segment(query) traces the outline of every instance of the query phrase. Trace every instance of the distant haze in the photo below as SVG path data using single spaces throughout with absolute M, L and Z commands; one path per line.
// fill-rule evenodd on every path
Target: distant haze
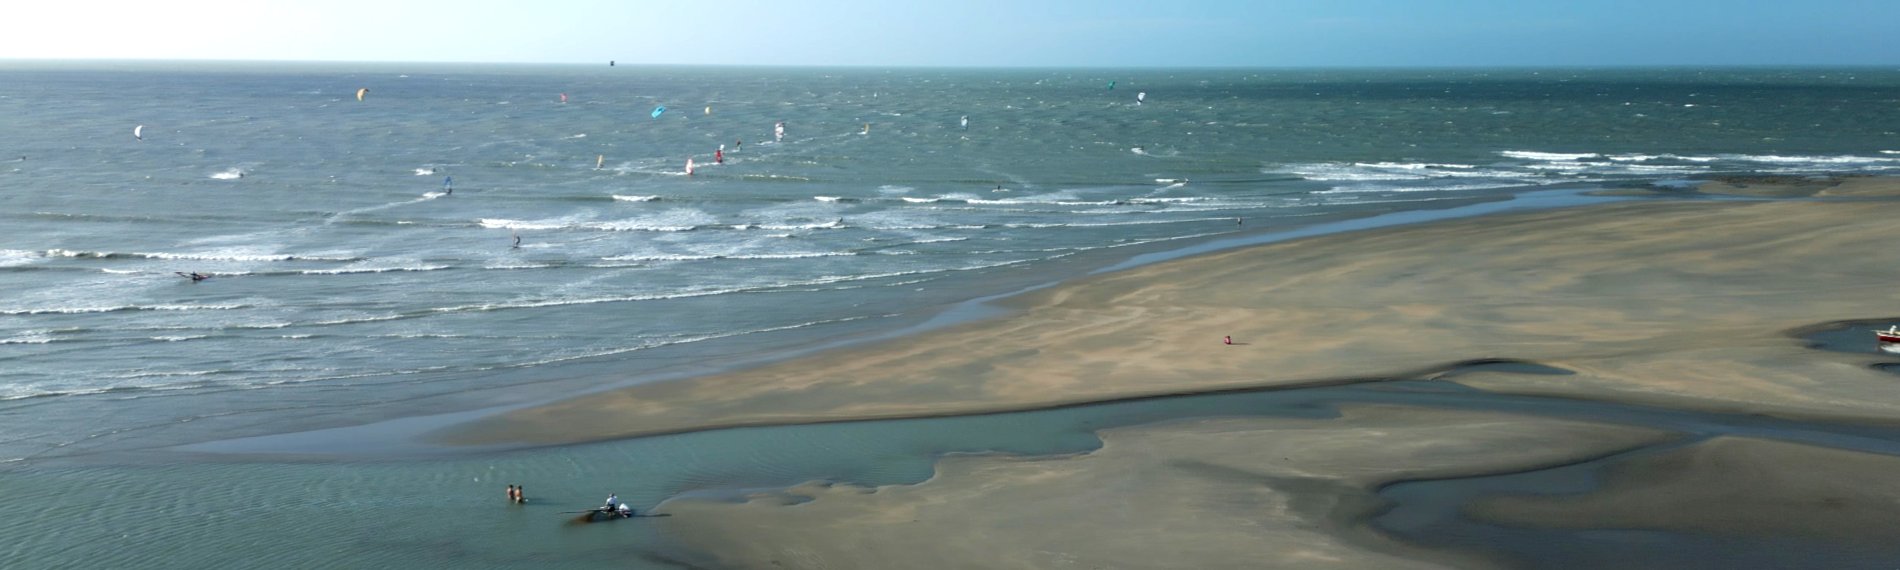
M 187 0 L 179 2 L 22 2 L 9 5 L 0 59 L 170 59 L 568 63 L 923 66 L 1109 66 L 1113 67 L 1802 65 L 1892 65 L 1900 62 L 1891 27 L 1900 21 L 1900 2 L 1885 0 L 1728 1 L 1682 0 L 1561 2 L 1513 0 L 1338 0 L 1016 1 L 752 0 L 686 2 L 421 0 L 396 2 L 360 0 Z

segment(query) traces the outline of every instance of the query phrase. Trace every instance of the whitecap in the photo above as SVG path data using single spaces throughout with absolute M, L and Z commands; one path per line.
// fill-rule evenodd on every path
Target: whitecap
M 1597 153 L 1558 153 L 1531 151 L 1505 150 L 1498 153 L 1502 156 L 1519 159 L 1553 161 L 1572 161 L 1601 156 Z
M 212 305 L 190 304 L 134 305 L 106 305 L 51 307 L 31 307 L 0 309 L 0 315 L 82 314 L 137 311 L 185 311 L 208 310 L 235 310 L 249 307 L 249 305 L 237 304 Z
M 656 195 L 612 195 L 612 198 L 617 201 L 640 202 L 646 202 L 657 201 L 661 198 Z

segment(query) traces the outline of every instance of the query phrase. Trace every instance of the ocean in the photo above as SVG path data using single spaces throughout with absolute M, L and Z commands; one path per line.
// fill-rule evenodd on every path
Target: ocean
M 477 567 L 532 563 L 579 567 L 628 546 L 664 567 L 662 536 L 589 528 L 563 535 L 518 517 L 497 526 L 463 520 L 500 502 L 504 472 L 536 490 L 572 492 L 583 509 L 622 476 L 621 496 L 648 501 L 823 478 L 911 481 L 944 451 L 1074 450 L 1077 434 L 878 444 L 883 458 L 799 459 L 780 469 L 736 449 L 769 450 L 790 438 L 871 436 L 766 428 L 526 451 L 326 459 L 205 456 L 179 446 L 535 403 L 633 383 L 672 380 L 928 327 L 968 302 L 1234 237 L 1273 235 L 1332 221 L 1449 210 L 1554 189 L 1673 187 L 1718 175 L 1893 174 L 1900 166 L 1900 70 L 1862 68 L 1299 70 L 931 69 L 0 61 L 0 68 L 0 383 L 0 488 L 32 514 L 0 526 L 0 567 L 41 567 L 86 562 L 157 567 L 244 565 L 241 547 L 280 550 L 289 565 Z M 283 529 L 331 535 L 334 553 L 286 544 Z M 88 505 L 126 501 L 152 508 L 136 525 Z M 725 464 L 681 448 L 737 436 Z M 71 511 L 87 532 L 47 535 L 40 525 Z M 165 535 L 131 532 L 164 521 Z

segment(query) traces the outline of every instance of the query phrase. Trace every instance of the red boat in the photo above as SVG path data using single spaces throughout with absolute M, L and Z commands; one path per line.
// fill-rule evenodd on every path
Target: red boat
M 1900 343 L 1900 325 L 1892 326 L 1887 330 L 1883 331 L 1877 330 L 1873 331 L 1879 343 Z

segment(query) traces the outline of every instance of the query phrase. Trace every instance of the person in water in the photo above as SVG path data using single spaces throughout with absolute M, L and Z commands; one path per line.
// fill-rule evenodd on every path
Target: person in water
M 735 144 L 734 148 L 735 152 L 737 152 L 742 149 L 743 143 L 742 139 L 737 139 L 739 140 L 735 140 Z M 23 159 L 24 161 L 24 156 Z
M 622 503 L 617 506 L 617 511 L 618 515 L 624 518 L 630 518 L 634 516 L 634 512 L 630 505 Z
M 201 281 L 209 278 L 210 276 L 206 274 L 202 274 L 195 272 L 186 273 L 184 272 L 174 272 L 181 276 L 187 277 L 194 282 Z
M 617 508 L 620 504 L 617 498 L 617 495 L 611 493 L 605 502 L 604 507 L 610 510 Z
M 525 492 L 523 487 L 519 485 L 514 486 L 513 500 L 515 503 L 520 504 L 525 503 Z
M 508 484 L 506 494 L 508 502 L 515 502 L 518 497 L 516 489 L 513 484 Z
M 725 147 L 726 146 L 722 144 L 715 152 L 715 162 L 718 164 L 723 164 L 723 152 Z
M 510 249 L 519 249 L 521 246 L 521 238 L 518 233 L 513 235 L 513 243 Z

